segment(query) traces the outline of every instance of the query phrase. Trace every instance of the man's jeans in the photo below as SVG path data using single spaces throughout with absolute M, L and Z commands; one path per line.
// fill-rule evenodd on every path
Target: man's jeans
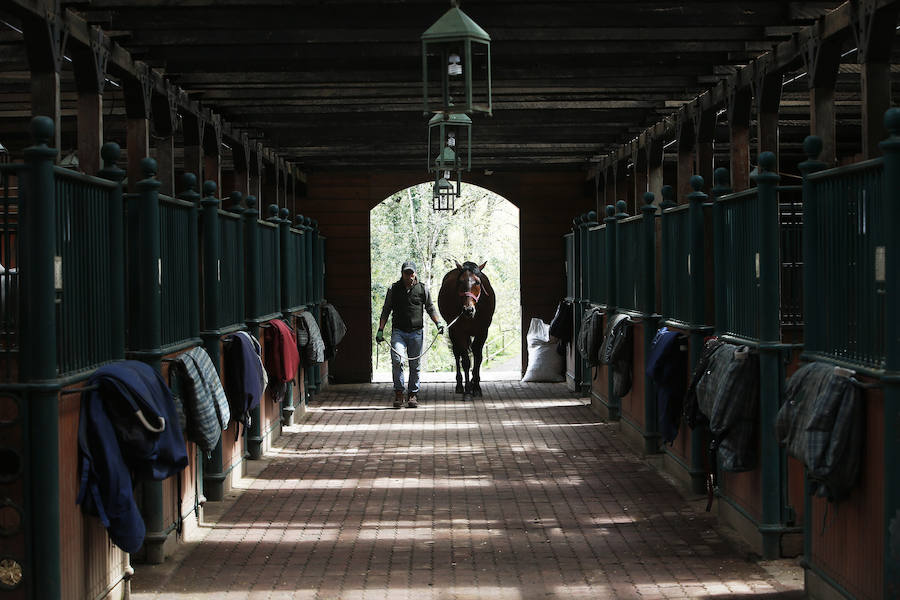
M 411 332 L 406 332 L 399 330 L 392 330 L 391 339 L 391 346 L 394 350 L 391 354 L 394 391 L 404 391 L 404 380 L 403 365 L 407 357 L 419 357 L 422 351 L 424 335 L 421 328 Z M 420 359 L 409 360 L 409 393 L 414 394 L 419 391 L 420 371 Z

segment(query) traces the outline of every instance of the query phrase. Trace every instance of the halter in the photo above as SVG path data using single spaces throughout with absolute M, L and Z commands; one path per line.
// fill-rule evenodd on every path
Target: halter
M 471 297 L 477 303 L 480 297 L 481 293 L 481 291 L 476 295 L 471 292 L 467 291 L 468 292 L 459 292 L 459 296 L 462 297 Z M 480 289 L 480 284 L 479 287 Z
M 467 271 L 467 270 L 471 272 L 473 277 L 475 277 L 478 283 L 479 291 L 477 295 L 470 291 L 462 292 L 458 292 L 459 297 L 469 297 L 473 299 L 477 303 L 483 291 L 487 295 L 489 295 L 484 289 L 483 285 L 479 276 L 481 273 L 476 273 L 476 269 L 464 269 L 463 272 Z M 461 277 L 456 281 L 461 283 Z

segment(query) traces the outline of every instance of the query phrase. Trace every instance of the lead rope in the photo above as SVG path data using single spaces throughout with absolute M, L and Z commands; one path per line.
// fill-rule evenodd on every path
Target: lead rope
M 397 355 L 401 361 L 405 360 L 408 362 L 419 359 L 427 353 L 431 349 L 438 338 L 438 336 L 434 336 L 432 341 L 426 349 L 419 355 L 415 357 L 411 357 L 405 358 L 398 352 L 389 344 L 390 351 Z M 450 322 L 446 327 L 447 330 L 462 316 L 463 312 L 461 309 L 459 315 Z M 378 360 L 378 356 L 376 356 L 376 365 Z

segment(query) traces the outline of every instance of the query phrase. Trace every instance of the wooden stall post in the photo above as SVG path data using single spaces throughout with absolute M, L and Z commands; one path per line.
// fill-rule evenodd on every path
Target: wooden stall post
M 688 263 L 688 272 L 690 279 L 689 297 L 690 315 L 689 333 L 690 337 L 690 360 L 692 369 L 698 362 L 704 346 L 704 338 L 711 333 L 711 328 L 705 324 L 706 313 L 705 309 L 706 289 L 705 275 L 704 218 L 704 205 L 708 196 L 701 191 L 704 183 L 702 177 L 694 175 L 689 182 L 693 191 L 686 196 L 689 203 L 688 232 L 690 243 L 690 251 Z M 698 491 L 698 482 L 697 473 L 703 473 L 702 458 L 704 451 L 704 433 L 700 427 L 691 431 L 691 473 L 694 491 Z M 699 492 L 703 488 L 701 482 Z
M 25 150 L 27 181 L 21 204 L 20 228 L 19 282 L 21 298 L 21 331 L 29 333 L 20 337 L 20 380 L 24 383 L 53 381 L 57 376 L 57 353 L 46 349 L 57 347 L 55 266 L 56 196 L 53 168 L 57 150 L 48 145 L 54 138 L 54 122 L 50 117 L 37 116 L 31 122 L 32 146 Z M 28 464 L 26 498 L 30 497 L 26 522 L 30 525 L 31 539 L 30 552 L 24 567 L 24 579 L 48 598 L 60 598 L 62 589 L 61 569 L 59 454 L 59 390 L 46 385 L 23 392 L 25 423 L 30 424 L 24 433 L 26 457 L 21 458 Z
M 756 184 L 759 201 L 759 337 L 759 362 L 760 458 L 762 506 L 759 528 L 762 538 L 763 557 L 770 560 L 779 557 L 782 528 L 781 501 L 784 482 L 781 456 L 775 434 L 775 421 L 783 391 L 784 372 L 781 363 L 780 287 L 781 271 L 778 198 L 776 188 L 781 177 L 775 172 L 777 159 L 774 153 L 766 151 L 759 155 L 757 172 L 751 177 Z
M 646 191 L 643 195 L 644 204 L 641 209 L 643 218 L 643 236 L 641 253 L 644 282 L 644 295 L 641 300 L 643 316 L 644 346 L 644 355 L 645 366 L 656 334 L 660 318 L 656 308 L 656 207 L 654 203 L 655 195 Z M 646 369 L 642 369 L 644 378 L 644 452 L 647 454 L 659 452 L 659 434 L 656 385 L 653 379 L 646 374 Z
M 218 209 L 221 202 L 215 196 L 218 187 L 215 182 L 208 180 L 203 183 L 200 220 L 202 255 L 202 292 L 203 304 L 200 336 L 217 372 L 220 368 L 220 289 L 219 276 L 221 249 L 221 244 Z M 226 476 L 223 467 L 223 459 L 222 436 L 204 464 L 203 486 L 205 496 L 212 501 L 221 501 L 224 496 L 224 481 Z
M 885 258 L 886 296 L 885 306 L 895 308 L 885 310 L 885 372 L 892 375 L 884 377 L 884 471 L 880 474 L 884 483 L 884 519 L 885 527 L 883 532 L 884 580 L 883 588 L 887 593 L 890 589 L 895 593 L 900 590 L 900 565 L 896 556 L 897 533 L 890 531 L 900 525 L 900 482 L 896 476 L 900 463 L 900 445 L 897 434 L 897 423 L 900 418 L 900 379 L 897 375 L 900 371 L 900 314 L 896 309 L 900 296 L 900 262 L 898 258 L 900 243 L 898 236 L 889 234 L 886 238 Z M 885 215 L 889 227 L 896 227 L 900 222 L 900 199 L 897 194 L 900 189 L 900 108 L 891 108 L 885 113 L 884 124 L 890 136 L 879 145 L 884 153 L 884 179 Z
M 607 281 L 607 305 L 606 318 L 609 319 L 615 312 L 617 296 L 616 290 L 617 274 L 618 267 L 616 257 L 617 250 L 616 235 L 616 224 L 617 220 L 616 209 L 613 205 L 607 205 L 604 221 L 606 225 L 607 257 L 606 271 Z M 609 421 L 616 421 L 621 419 L 621 409 L 619 399 L 613 395 L 613 381 L 608 367 L 607 369 L 608 377 L 607 404 Z

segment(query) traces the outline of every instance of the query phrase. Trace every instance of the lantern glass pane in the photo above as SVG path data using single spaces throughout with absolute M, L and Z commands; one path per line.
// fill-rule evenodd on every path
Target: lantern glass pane
M 425 112 L 429 114 L 442 112 L 451 113 L 484 113 L 491 114 L 490 49 L 489 43 L 469 40 L 454 40 L 448 41 L 423 43 L 424 58 L 423 62 L 424 74 Z

